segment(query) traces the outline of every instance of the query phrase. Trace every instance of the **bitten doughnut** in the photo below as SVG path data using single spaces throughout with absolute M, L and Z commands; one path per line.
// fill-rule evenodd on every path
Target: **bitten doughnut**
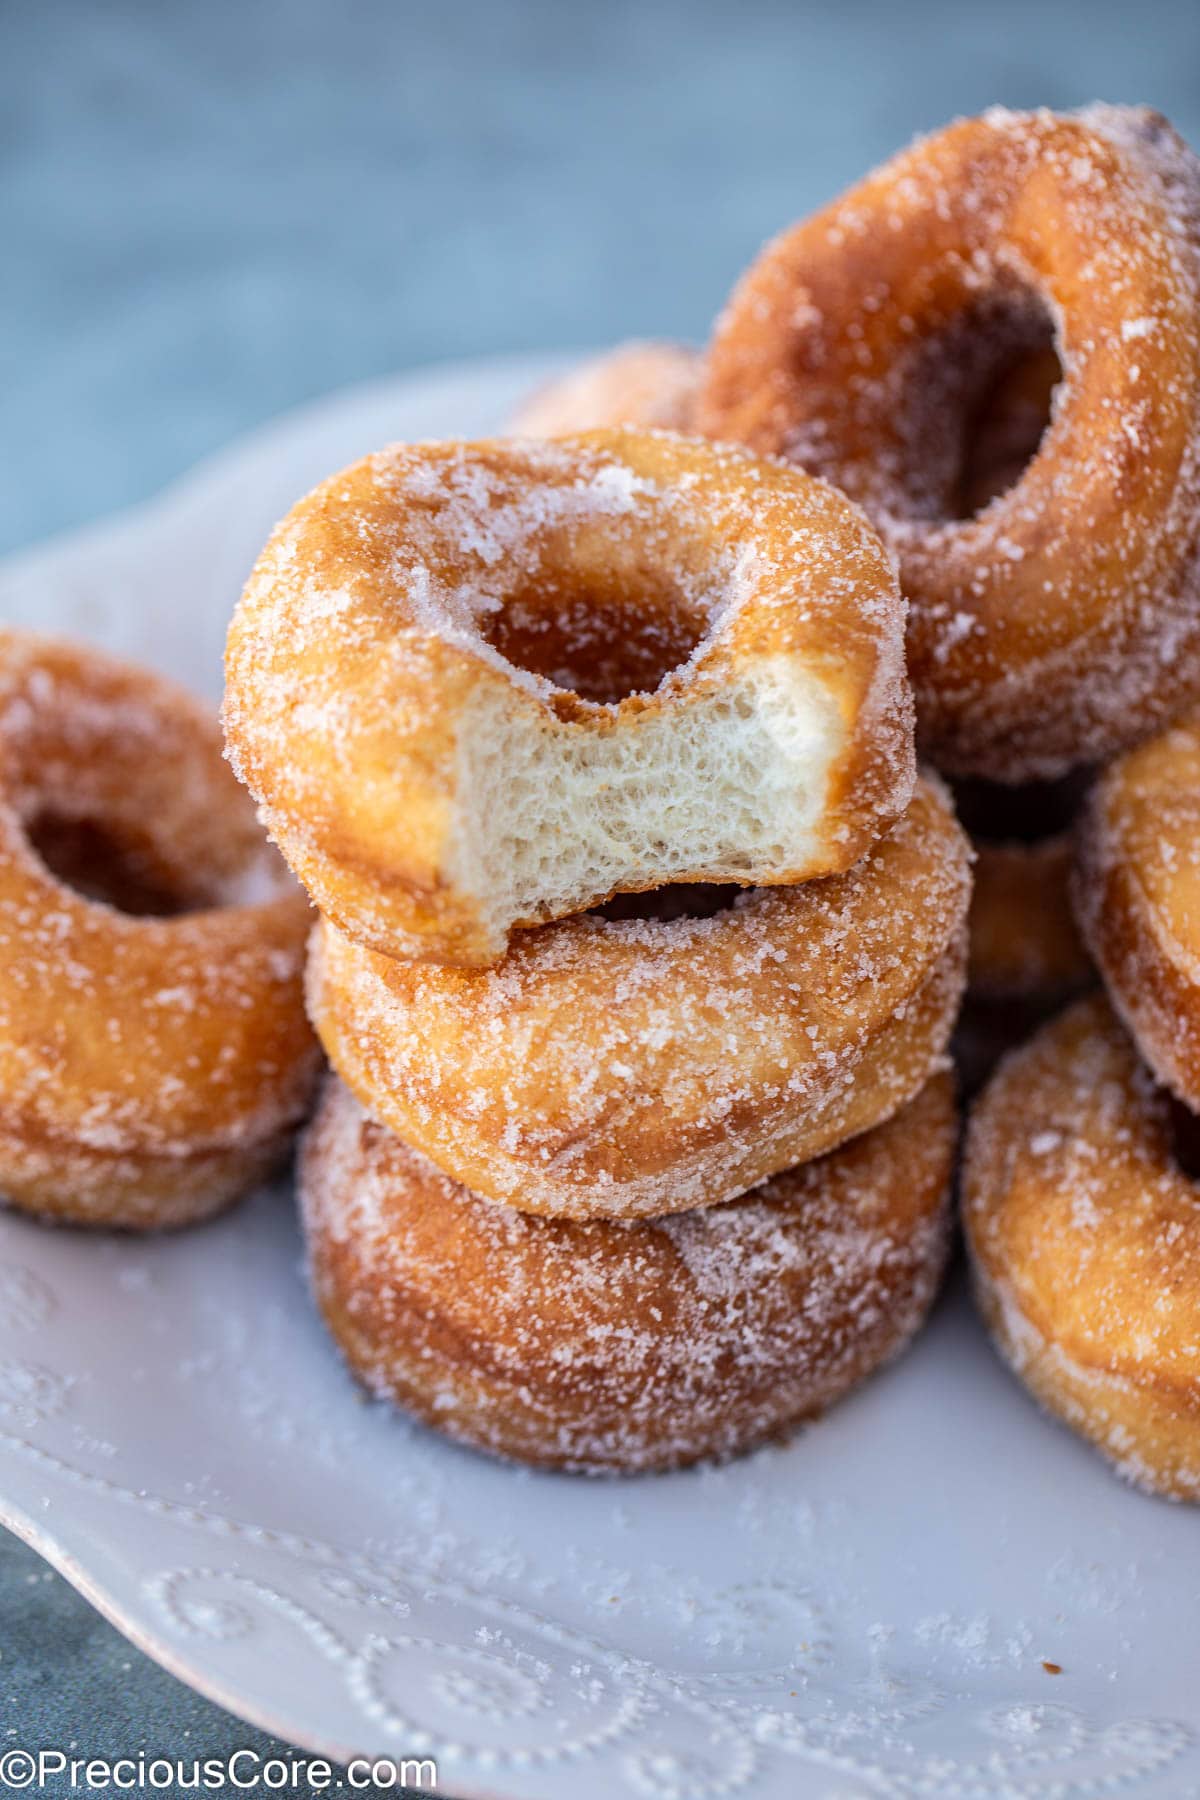
M 833 481 L 862 505 L 896 554 L 911 607 L 909 650 L 922 745 L 941 769 L 1011 782 L 1050 778 L 1126 746 L 1171 720 L 1200 693 L 1200 163 L 1163 118 L 1144 109 L 1094 106 L 1076 114 L 987 112 L 918 142 L 834 203 L 774 241 L 741 281 L 714 333 L 698 413 L 700 429 L 792 461 Z M 988 490 L 963 493 L 978 410 L 1007 368 L 1039 361 L 1054 403 L 1041 444 L 1014 485 L 971 514 Z M 1062 374 L 1055 387 L 1044 373 L 1051 350 Z
M 1043 1406 L 1095 1443 L 1123 1474 L 1152 1492 L 1200 1500 L 1200 1192 L 1174 1156 L 1169 1101 L 1145 1070 L 1104 999 L 1080 1001 L 1003 1064 L 972 1113 L 963 1173 L 963 1215 L 980 1306 L 1003 1354 Z
M 722 1202 L 886 1119 L 914 1095 L 941 1062 L 963 990 L 970 854 L 943 789 L 923 779 L 903 820 L 849 872 L 817 882 L 731 896 L 719 888 L 683 891 L 677 905 L 717 906 L 710 916 L 671 916 L 672 891 L 653 898 L 667 916 L 636 916 L 646 902 L 613 902 L 614 917 L 588 913 L 521 935 L 496 969 L 468 971 L 381 958 L 323 922 L 316 934 L 307 977 L 311 1017 L 336 1069 L 372 1114 L 475 1193 L 536 1213 L 565 1217 L 637 1217 Z
M 37 636 L 0 631 L 0 1197 L 25 1210 L 80 1224 L 150 1227 L 186 1224 L 218 1210 L 270 1169 L 308 1106 L 320 1056 L 303 1012 L 301 973 L 311 913 L 262 835 L 252 807 L 223 761 L 218 723 L 174 685 L 95 652 Z
M 1083 933 L 1106 980 L 1112 1000 L 1157 1076 L 1194 1110 L 1200 1110 L 1200 719 L 1192 718 L 1114 763 L 1097 785 L 1081 822 L 1074 898 Z
M 781 466 L 671 435 L 610 432 L 542 444 L 522 441 L 392 447 L 332 479 L 293 509 L 260 558 L 229 632 L 225 721 L 231 757 L 285 855 L 324 913 L 356 940 L 382 953 L 479 966 L 501 956 L 509 933 L 629 892 L 685 881 L 786 884 L 849 866 L 907 805 L 914 775 L 900 595 L 886 554 L 860 513 L 830 489 Z
M 576 1224 L 534 1218 L 471 1196 L 366 1116 L 344 1086 L 332 1079 L 302 1152 L 301 1201 L 314 1290 L 326 1321 L 351 1368 L 375 1395 L 391 1399 L 452 1438 L 509 1458 L 597 1474 L 667 1469 L 711 1457 L 728 1457 L 811 1419 L 905 1346 L 928 1312 L 944 1266 L 956 1119 L 949 1078 L 942 1074 L 892 1120 L 821 1161 L 790 1171 L 733 1204 L 637 1224 Z
M 520 407 L 509 428 L 514 435 L 543 438 L 613 426 L 648 427 L 687 431 L 692 429 L 701 364 L 698 352 L 683 345 L 666 342 L 631 342 L 586 361 L 532 394 Z

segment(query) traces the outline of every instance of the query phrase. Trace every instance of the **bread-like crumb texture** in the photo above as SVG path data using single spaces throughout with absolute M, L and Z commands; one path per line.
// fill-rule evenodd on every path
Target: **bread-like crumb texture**
M 504 961 L 489 970 L 460 970 L 379 957 L 323 922 L 315 935 L 308 971 L 309 1012 L 336 1069 L 371 1113 L 473 1191 L 527 1210 L 565 1217 L 637 1217 L 720 1202 L 888 1117 L 915 1094 L 941 1062 L 964 987 L 969 849 L 941 784 L 923 778 L 904 819 L 849 872 L 820 882 L 751 890 L 709 917 L 643 918 L 582 914 L 519 936 Z
M 291 512 L 260 558 L 229 632 L 225 721 L 231 761 L 262 805 L 264 821 L 323 912 L 353 939 L 384 953 L 478 966 L 497 960 L 511 931 L 582 910 L 611 896 L 689 880 L 782 885 L 847 868 L 905 807 L 914 783 L 911 704 L 903 660 L 903 605 L 889 560 L 864 518 L 838 494 L 784 466 L 668 434 L 612 431 L 556 441 L 394 446 L 332 479 Z
M 351 1366 L 373 1394 L 393 1400 L 450 1437 L 499 1455 L 593 1474 L 668 1469 L 708 1457 L 728 1457 L 810 1419 L 904 1347 L 925 1317 L 944 1268 L 948 1237 L 948 1199 L 957 1129 L 951 1082 L 942 1074 L 892 1121 L 821 1161 L 790 1171 L 733 1204 L 636 1224 L 540 1220 L 471 1196 L 367 1117 L 343 1085 L 331 1080 L 301 1159 L 301 1206 L 313 1286 L 327 1323 Z
M 1196 1501 L 1200 1494 L 1200 1195 L 1174 1158 L 1169 1106 L 1103 998 L 1079 1002 L 1003 1063 L 971 1114 L 963 1172 L 963 1216 L 980 1305 L 1004 1356 L 1043 1405 L 1099 1447 L 1123 1475 L 1154 1493 Z

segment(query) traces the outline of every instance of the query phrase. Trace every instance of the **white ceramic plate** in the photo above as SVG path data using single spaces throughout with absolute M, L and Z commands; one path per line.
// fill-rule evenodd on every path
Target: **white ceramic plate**
M 452 1448 L 360 1397 L 326 1342 L 306 1293 L 290 1195 L 277 1189 L 211 1226 L 161 1242 L 85 1237 L 0 1217 L 0 1507 L 3 1516 L 148 1653 L 244 1717 L 322 1753 L 435 1756 L 444 1792 L 519 1800 L 597 1800 L 602 1796 L 795 1796 L 1200 1795 L 1200 1542 L 1195 1515 L 1125 1489 L 1087 1449 L 1043 1419 L 996 1361 L 961 1291 L 953 1289 L 912 1353 L 795 1442 L 722 1469 L 616 1483 L 529 1475 Z M 216 691 L 225 621 L 240 584 L 273 519 L 322 474 L 391 438 L 487 432 L 550 365 L 508 362 L 449 369 L 349 394 L 258 435 L 136 514 L 21 559 L 0 572 L 0 618 L 81 634 Z

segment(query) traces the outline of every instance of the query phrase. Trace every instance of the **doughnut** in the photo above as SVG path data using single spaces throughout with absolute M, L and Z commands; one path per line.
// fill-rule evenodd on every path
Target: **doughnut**
M 715 330 L 697 410 L 700 430 L 791 460 L 837 484 L 862 505 L 895 554 L 910 607 L 909 652 L 921 746 L 943 771 L 1013 783 L 1052 778 L 1079 764 L 1101 760 L 1171 722 L 1200 695 L 1200 162 L 1159 114 L 1098 104 L 1075 114 L 987 112 L 917 142 L 844 196 L 770 244 L 740 282 Z M 989 499 L 971 440 L 1000 383 L 1024 366 L 1027 397 L 1040 388 L 1051 414 L 1032 458 L 1011 487 Z
M 324 920 L 315 935 L 308 971 L 309 1012 L 334 1067 L 372 1115 L 474 1193 L 532 1212 L 567 1218 L 637 1218 L 722 1202 L 884 1120 L 910 1099 L 942 1062 L 964 983 L 969 851 L 944 790 L 923 778 L 904 819 L 848 873 L 788 888 L 666 890 L 651 901 L 624 901 L 523 934 L 495 969 L 465 970 L 384 958 L 357 945 Z
M 1054 1008 L 1089 984 L 1093 971 L 1075 922 L 1070 894 L 1070 878 L 1074 860 L 1073 826 L 1087 789 L 1087 780 L 1077 775 L 1053 784 L 1006 789 L 977 781 L 952 784 L 959 818 L 971 835 L 976 853 L 969 925 L 968 990 L 972 997 L 992 1001 L 1036 1001 Z
M 1200 801 L 1200 718 L 1191 718 L 1115 762 L 1098 783 L 1081 820 L 1074 894 L 1081 930 L 1102 973 L 1115 1006 L 1155 1074 L 1188 1106 L 1200 1111 Z
M 905 808 L 914 780 L 910 691 L 904 669 L 903 609 L 891 564 L 865 519 L 838 494 L 789 468 L 678 436 L 614 431 L 542 444 L 521 440 L 392 447 L 325 483 L 291 512 L 260 558 L 229 632 L 225 721 L 230 756 L 284 854 L 323 912 L 352 938 L 384 954 L 481 967 L 502 956 L 510 932 L 582 910 L 613 895 L 679 882 L 790 883 L 849 867 Z
M 685 432 L 692 428 L 701 363 L 697 351 L 675 343 L 633 341 L 588 360 L 533 393 L 518 410 L 509 428 L 512 435 L 543 438 L 613 426 L 662 428 Z
M 301 976 L 311 913 L 257 825 L 253 807 L 224 762 L 218 722 L 175 685 L 88 649 L 26 633 L 2 631 L 0 635 L 0 1196 L 22 1210 L 76 1224 L 148 1228 L 186 1224 L 216 1212 L 270 1170 L 309 1105 L 320 1053 L 305 1018 Z
M 971 1116 L 963 1173 L 963 1216 L 978 1302 L 1002 1354 L 1042 1405 L 1096 1445 L 1126 1477 L 1155 1493 L 1200 1500 L 1200 1189 L 1178 1157 L 1167 1096 L 1145 1069 L 1104 998 L 1080 1000 L 1001 1066 Z
M 388 1398 L 453 1439 L 520 1461 L 594 1474 L 660 1470 L 739 1453 L 810 1420 L 903 1348 L 925 1319 L 947 1258 L 948 1197 L 957 1130 L 950 1079 L 940 1074 L 895 1118 L 819 1162 L 791 1170 L 730 1205 L 633 1224 L 542 1220 L 472 1196 L 369 1118 L 343 1085 L 332 1078 L 302 1150 L 300 1193 L 311 1279 L 321 1313 L 351 1369 L 375 1396 Z
M 972 836 L 975 859 L 970 913 L 967 993 L 952 1045 L 962 1093 L 969 1097 L 979 1089 L 1005 1053 L 1028 1038 L 1037 1027 L 1096 979 L 1076 927 L 1070 897 L 1070 876 L 1074 859 L 1073 826 L 1091 776 L 1083 771 L 1051 783 L 1010 787 L 972 779 L 951 783 L 960 821 Z

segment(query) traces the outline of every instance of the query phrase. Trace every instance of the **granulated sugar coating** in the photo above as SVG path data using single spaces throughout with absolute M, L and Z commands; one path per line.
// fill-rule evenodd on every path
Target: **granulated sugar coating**
M 1170 1108 L 1103 999 L 1079 1002 L 1002 1065 L 972 1115 L 964 1164 L 963 1213 L 980 1304 L 1003 1353 L 1043 1405 L 1099 1446 L 1126 1476 L 1155 1493 L 1200 1500 L 1200 1193 L 1174 1156 Z
M 1200 691 L 1200 163 L 1163 118 L 1144 109 L 1094 106 L 1076 115 L 992 111 L 918 142 L 824 210 L 776 239 L 741 281 L 715 331 L 699 412 L 702 430 L 789 458 L 836 483 L 862 504 L 896 555 L 911 608 L 909 650 L 921 741 L 941 768 L 1010 782 L 1050 777 L 1135 742 L 1180 712 Z M 1053 340 L 1061 370 L 1046 433 L 1020 478 L 971 517 L 954 517 L 979 401 L 1008 367 L 1043 356 Z
M 95 653 L 27 634 L 4 632 L 0 638 L 0 1191 L 13 1204 L 78 1222 L 152 1226 L 187 1222 L 217 1209 L 265 1172 L 308 1107 L 320 1057 L 304 1016 L 301 981 L 309 908 L 262 836 L 251 805 L 224 765 L 218 723 L 174 685 Z
M 811 1418 L 904 1346 L 925 1316 L 944 1267 L 956 1122 L 950 1079 L 942 1074 L 894 1120 L 825 1159 L 788 1173 L 733 1204 L 639 1224 L 575 1224 L 534 1218 L 471 1196 L 369 1119 L 342 1085 L 332 1080 L 305 1144 L 301 1174 L 302 1210 L 317 1300 L 350 1365 L 374 1393 L 395 1400 L 449 1436 L 502 1455 L 591 1473 L 661 1469 L 738 1452 Z
M 357 941 L 381 952 L 477 966 L 498 960 L 510 933 L 627 893 L 677 882 L 791 883 L 847 868 L 904 809 L 914 782 L 911 697 L 904 666 L 904 613 L 893 568 L 875 532 L 843 496 L 784 465 L 665 433 L 609 431 L 542 445 L 523 441 L 392 447 L 332 479 L 293 509 L 260 558 L 229 632 L 225 723 L 233 765 L 261 803 L 266 824 L 324 913 Z
M 708 917 L 577 917 L 519 935 L 505 960 L 490 970 L 459 970 L 384 958 L 362 949 L 324 921 L 316 935 L 309 967 L 309 1009 L 334 1066 L 372 1114 L 471 1190 L 524 1209 L 562 1217 L 638 1217 L 721 1202 L 885 1119 L 915 1095 L 942 1061 L 963 988 L 970 853 L 940 783 L 922 778 L 905 818 L 850 871 L 823 881 L 748 892 Z
M 1200 721 L 1192 718 L 1114 763 L 1099 781 L 1082 821 L 1075 886 L 1076 905 L 1083 931 L 1108 984 L 1113 1003 L 1152 1068 L 1186 1105 L 1200 1111 Z

